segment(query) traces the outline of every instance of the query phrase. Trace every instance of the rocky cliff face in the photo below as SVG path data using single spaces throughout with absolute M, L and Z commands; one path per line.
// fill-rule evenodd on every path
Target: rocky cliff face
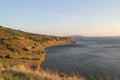
M 49 41 L 45 43 L 43 43 L 44 48 L 53 46 L 66 44 L 70 44 L 75 42 L 74 39 L 70 38 L 67 38 L 63 40 L 55 40 Z

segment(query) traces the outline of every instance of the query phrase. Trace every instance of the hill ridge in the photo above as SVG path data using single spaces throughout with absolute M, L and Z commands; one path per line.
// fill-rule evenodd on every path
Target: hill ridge
M 40 70 L 40 67 L 42 63 L 45 59 L 46 54 L 44 50 L 44 48 L 57 45 L 73 43 L 75 41 L 72 38 L 62 37 L 53 36 L 43 35 L 32 33 L 25 32 L 20 30 L 17 30 L 0 26 L 0 63 L 1 63 L 3 68 L 13 68 L 20 65 L 24 65 L 27 69 L 36 70 Z

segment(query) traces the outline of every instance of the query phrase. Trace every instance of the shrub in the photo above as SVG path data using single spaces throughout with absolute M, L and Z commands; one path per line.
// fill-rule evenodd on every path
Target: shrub
M 39 52 L 43 54 L 44 54 L 44 51 Z
M 8 44 L 7 47 L 10 51 L 16 52 L 16 47 L 15 49 L 12 45 Z
M 37 69 L 37 65 L 34 64 L 30 66 L 31 70 L 33 70 L 33 71 Z
M 17 52 L 20 53 L 20 50 L 11 46 L 9 46 L 8 49 L 13 52 Z
M 37 48 L 34 46 L 32 46 L 32 48 Z
M 10 54 L 8 54 L 4 57 L 7 58 L 12 58 L 12 55 Z
M 40 60 L 40 58 L 38 57 L 34 57 L 36 58 L 32 58 L 31 60 Z
M 16 52 L 20 53 L 20 50 L 14 47 L 10 44 L 9 44 L 5 41 L 3 40 L 5 39 L 0 39 L 0 43 L 8 49 L 13 52 Z
M 25 60 L 30 60 L 30 58 L 26 57 L 21 58 Z
M 0 58 L 4 58 L 4 56 L 2 55 L 0 55 Z
M 22 49 L 25 51 L 30 51 L 25 47 Z
M 44 54 L 44 51 L 39 51 L 36 53 L 40 54 Z

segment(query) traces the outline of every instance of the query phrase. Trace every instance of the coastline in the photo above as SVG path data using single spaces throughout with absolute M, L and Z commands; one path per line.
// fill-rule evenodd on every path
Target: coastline
M 75 40 L 73 38 L 63 37 L 54 36 L 44 35 L 36 34 L 13 29 L 0 26 L 0 80 L 7 79 L 12 80 L 16 80 L 17 78 L 26 80 L 45 80 L 63 80 L 63 77 L 62 77 L 57 73 L 49 71 L 50 70 L 46 71 L 42 70 L 41 66 L 44 62 L 47 55 L 46 54 L 45 50 L 46 48 L 55 46 L 68 44 L 75 43 Z M 72 78 L 72 80 L 75 80 L 77 77 L 77 80 L 81 80 L 75 75 L 76 76 L 72 75 L 74 76 L 66 76 L 65 75 L 64 80 L 68 80 Z M 17 74 L 19 75 L 14 75 Z M 39 77 L 36 77 L 37 76 Z M 29 76 L 29 79 L 28 78 Z M 37 79 L 34 79 L 35 78 Z
M 16 62 L 14 66 L 9 67 L 9 65 L 6 66 L 8 67 L 4 67 L 4 65 L 1 65 L 4 63 L 1 64 L 0 68 L 1 66 L 1 70 L 15 70 L 15 71 L 19 70 L 20 71 L 26 70 L 30 71 L 28 70 L 33 71 L 42 71 L 42 64 L 45 62 L 47 54 L 45 51 L 46 48 L 57 46 L 70 44 L 75 43 L 75 40 L 71 38 L 67 38 L 64 40 L 60 40 L 58 41 L 54 40 L 46 42 L 42 44 L 41 45 L 43 46 L 39 47 L 39 50 L 37 50 L 41 52 L 41 51 L 43 52 L 39 54 L 41 55 L 38 56 L 40 59 L 33 60 L 28 58 L 27 60 L 27 58 L 22 60 L 22 59 L 17 59 L 17 62 L 15 59 L 10 58 L 6 59 L 8 58 L 4 59 L 7 61 L 5 62 L 11 62 L 13 65 L 14 61 Z M 31 68 L 32 65 L 34 67 L 32 68 Z M 34 68 L 35 66 L 35 69 L 32 69 Z M 1 59 L 3 60 L 2 57 Z M 19 63 L 18 61 L 19 60 Z
M 9 28 L 8 28 L 1 26 L 0 27 L 0 34 L 1 32 L 0 37 L 0 62 L 2 66 L 2 68 L 7 69 L 13 69 L 13 68 L 17 70 L 18 69 L 24 66 L 25 69 L 26 67 L 26 69 L 35 71 L 36 70 L 40 70 L 41 65 L 44 61 L 46 56 L 45 48 L 46 48 L 59 45 L 74 43 L 76 41 L 72 38 L 66 37 L 61 37 L 53 36 L 43 35 L 31 33 L 26 32 L 22 31 Z
M 40 70 L 42 65 L 45 61 L 47 56 L 47 52 L 46 54 L 45 49 L 52 47 L 63 45 L 66 45 L 76 43 L 76 41 L 72 38 L 67 38 L 71 40 L 66 40 L 60 41 L 56 43 L 56 40 L 55 42 L 56 44 L 49 45 L 45 46 L 43 46 L 43 50 L 45 55 L 44 54 L 44 59 L 43 60 L 40 64 Z

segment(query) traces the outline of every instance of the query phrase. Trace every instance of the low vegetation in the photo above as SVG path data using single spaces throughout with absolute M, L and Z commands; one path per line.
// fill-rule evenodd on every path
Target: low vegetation
M 12 29 L 1 26 L 0 27 L 0 70 L 3 70 L 0 73 L 0 78 L 4 80 L 52 80 L 55 74 L 50 73 L 50 74 L 48 73 L 45 77 L 42 77 L 40 74 L 34 75 L 30 72 L 21 72 L 21 71 L 23 67 L 18 67 L 23 64 L 26 69 L 26 70 L 35 71 L 33 72 L 38 71 L 38 73 L 41 69 L 41 65 L 43 62 L 45 58 L 46 54 L 44 51 L 44 48 L 51 46 L 63 44 L 73 43 L 74 41 L 73 39 L 69 38 L 53 36 L 42 35 L 33 33 L 30 33 L 19 30 Z M 58 77 L 53 80 L 56 80 L 62 80 L 64 79 L 59 79 Z M 47 78 L 49 77 L 47 76 L 47 75 L 52 76 L 51 78 Z M 16 71 L 16 69 L 18 70 L 20 71 Z
M 0 80 L 42 80 L 39 76 L 31 74 L 28 73 L 15 71 L 10 70 L 8 71 L 1 71 L 0 74 Z
M 25 32 L 19 30 L 15 30 L 13 29 L 7 28 L 0 26 L 0 80 L 90 80 L 86 78 L 74 75 L 70 76 L 67 76 L 63 74 L 59 74 L 56 72 L 52 72 L 48 70 L 49 71 L 44 71 L 41 69 L 41 65 L 43 62 L 45 58 L 46 54 L 44 51 L 44 48 L 51 46 L 63 44 L 73 43 L 74 41 L 73 39 L 69 38 L 61 37 L 51 36 L 36 34 Z M 120 80 L 116 77 L 112 78 L 108 77 L 105 77 L 104 79 L 101 77 L 98 78 L 100 79 L 97 79 L 93 77 L 90 78 L 93 80 Z
M 25 71 L 20 70 L 22 71 L 10 70 L 4 70 L 0 72 L 0 80 L 85 80 L 85 78 L 76 76 L 74 75 L 70 76 L 66 76 L 62 74 L 60 75 L 55 72 L 47 71 L 39 71 L 41 72 L 36 71 L 32 72 L 34 71 L 23 70 Z

